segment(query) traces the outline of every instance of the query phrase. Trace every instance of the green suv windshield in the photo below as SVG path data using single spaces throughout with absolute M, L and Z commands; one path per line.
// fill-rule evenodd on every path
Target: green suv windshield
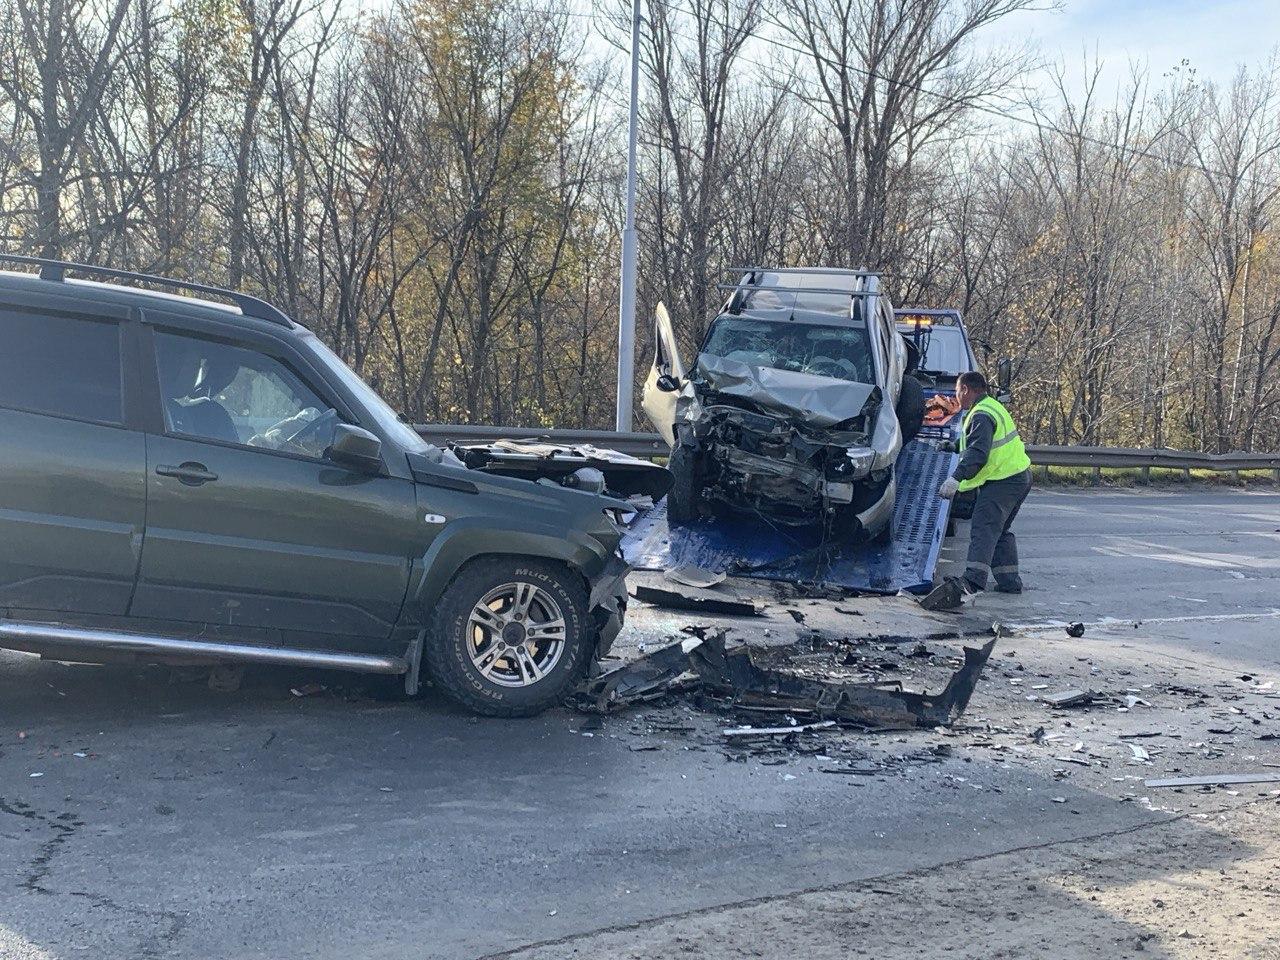
M 866 383 L 875 383 L 874 368 L 867 331 L 862 327 L 836 327 L 790 321 L 775 321 L 746 316 L 723 315 L 714 321 L 702 353 L 759 367 L 764 367 Z
M 418 452 L 427 450 L 430 446 L 367 384 L 318 338 L 310 336 L 307 341 L 317 357 L 336 378 L 340 379 L 363 404 L 370 416 L 377 420 L 384 433 L 396 441 L 407 451 Z

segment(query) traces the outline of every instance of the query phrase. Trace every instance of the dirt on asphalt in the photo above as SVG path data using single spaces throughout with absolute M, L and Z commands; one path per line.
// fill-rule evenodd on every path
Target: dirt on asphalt
M 1161 642 L 1159 625 L 1119 621 L 1089 625 L 1085 637 L 1071 637 L 1061 625 L 994 627 L 1000 638 L 967 713 L 951 728 L 880 733 L 823 729 L 763 743 L 747 761 L 782 765 L 802 776 L 845 773 L 852 787 L 869 778 L 924 775 L 938 756 L 1039 772 L 1055 788 L 1044 808 L 1045 817 L 1078 815 L 1076 797 L 1099 794 L 1146 809 L 1157 818 L 1140 826 L 911 872 L 891 873 L 853 884 L 707 909 L 500 954 L 517 960 L 645 960 L 649 958 L 811 960 L 860 957 L 1066 960 L 1085 957 L 1280 958 L 1280 783 L 1171 789 L 1146 787 L 1146 780 L 1226 771 L 1280 774 L 1280 677 L 1242 672 L 1229 658 L 1170 650 Z M 962 644 L 977 645 L 981 638 L 888 639 L 866 629 L 866 614 L 886 602 L 849 598 L 830 616 L 831 604 L 775 604 L 764 626 L 743 622 L 731 631 L 783 667 L 840 674 L 842 680 L 901 680 L 911 688 L 936 690 L 956 664 Z M 595 735 L 630 737 L 663 749 L 721 750 L 730 761 L 744 752 L 722 742 L 717 718 L 677 701 L 606 719 Z M 1002 789 L 978 778 L 939 770 L 936 787 L 962 803 L 969 791 Z M 1086 702 L 1056 708 L 1049 698 L 1071 689 L 1087 693 Z M 786 615 L 788 606 L 810 613 L 801 618 Z M 805 723 L 810 716 L 776 721 Z
M 877 878 L 846 886 L 704 911 L 503 954 L 509 960 L 614 960 L 759 958 L 763 960 L 842 960 L 849 957 L 950 958 L 957 960 L 1073 960 L 1103 956 L 1207 960 L 1211 958 L 1274 958 L 1280 956 L 1280 797 L 1266 795 L 1234 809 L 1174 817 L 1162 823 L 1082 840 L 1012 851 L 977 860 Z

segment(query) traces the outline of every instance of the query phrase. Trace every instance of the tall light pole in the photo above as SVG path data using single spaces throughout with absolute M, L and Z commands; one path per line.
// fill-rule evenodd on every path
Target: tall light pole
M 616 403 L 616 429 L 620 432 L 631 432 L 634 377 L 636 260 L 635 204 L 636 200 L 639 66 L 641 23 L 641 0 L 632 0 L 631 64 L 625 209 L 625 218 L 622 236 L 622 250 L 618 348 L 618 373 Z

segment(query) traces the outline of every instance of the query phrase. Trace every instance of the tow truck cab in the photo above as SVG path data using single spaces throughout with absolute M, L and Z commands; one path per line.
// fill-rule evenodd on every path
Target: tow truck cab
M 916 369 L 917 375 L 924 374 L 934 381 L 937 388 L 944 389 L 954 386 L 954 378 L 962 373 L 977 369 L 978 365 L 960 311 L 952 309 L 899 308 L 894 311 L 899 332 L 917 352 Z
M 980 369 L 961 311 L 957 309 L 899 308 L 894 311 L 897 328 L 913 351 L 914 374 L 924 383 L 926 396 L 935 395 L 954 396 L 955 378 L 963 373 Z M 1007 358 L 997 361 L 996 395 L 1003 403 L 1011 394 L 1011 361 Z M 977 341 L 989 357 L 992 351 L 984 342 Z

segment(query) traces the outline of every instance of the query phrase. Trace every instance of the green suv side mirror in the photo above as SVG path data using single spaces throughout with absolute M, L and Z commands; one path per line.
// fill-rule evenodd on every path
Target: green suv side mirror
M 381 443 L 380 439 L 365 429 L 350 424 L 339 424 L 335 426 L 333 440 L 328 452 L 328 459 L 343 465 L 364 470 L 376 470 L 382 468 L 380 455 Z

